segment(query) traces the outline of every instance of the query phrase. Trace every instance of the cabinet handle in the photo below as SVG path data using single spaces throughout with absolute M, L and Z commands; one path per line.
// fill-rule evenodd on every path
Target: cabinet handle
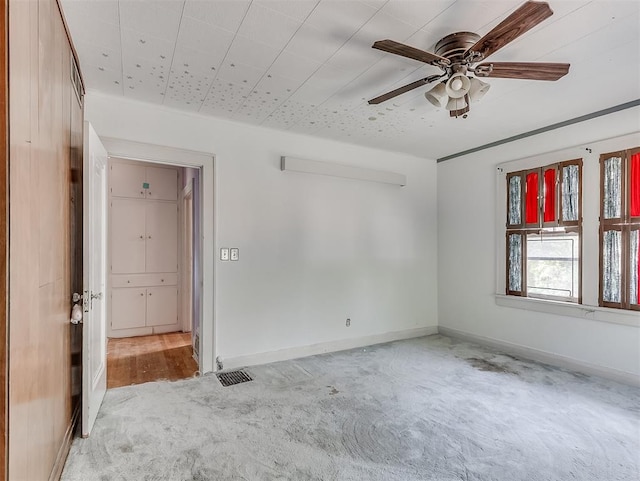
M 144 236 L 142 235 L 140 235 L 140 239 L 144 239 Z
M 130 280 L 127 280 L 127 283 L 130 283 Z
M 161 279 L 161 282 L 164 282 L 164 279 Z
M 152 195 L 151 191 L 148 191 L 148 195 L 151 196 Z
M 148 239 L 151 239 L 152 238 L 150 234 L 148 237 Z
M 141 293 L 140 296 L 144 296 L 144 293 Z
M 140 191 L 140 193 L 143 197 L 144 195 L 144 191 Z
M 148 293 L 149 296 L 152 296 L 152 293 Z

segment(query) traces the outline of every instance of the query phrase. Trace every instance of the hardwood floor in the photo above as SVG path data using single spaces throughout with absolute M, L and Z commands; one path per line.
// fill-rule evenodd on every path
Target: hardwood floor
M 165 334 L 127 338 L 109 339 L 107 354 L 107 388 L 111 388 L 160 380 L 177 380 L 192 377 L 198 370 L 198 366 L 192 356 L 191 334 L 178 332 Z

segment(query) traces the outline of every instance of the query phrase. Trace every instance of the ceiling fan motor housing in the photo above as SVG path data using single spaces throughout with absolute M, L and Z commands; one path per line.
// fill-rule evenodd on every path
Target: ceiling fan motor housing
M 440 56 L 448 59 L 452 64 L 461 63 L 465 63 L 464 54 L 468 49 L 475 45 L 480 38 L 480 35 L 470 32 L 457 32 L 446 36 L 437 42 L 435 46 L 435 53 Z

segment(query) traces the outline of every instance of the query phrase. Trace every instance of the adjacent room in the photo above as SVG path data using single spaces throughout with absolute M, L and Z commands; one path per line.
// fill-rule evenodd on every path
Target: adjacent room
M 2 480 L 256 480 L 505 481 L 524 480 L 637 481 L 640 477 L 640 29 L 640 2 L 627 0 L 2 0 L 4 134 L 2 245 L 6 262 L 0 281 L 7 302 L 2 314 Z

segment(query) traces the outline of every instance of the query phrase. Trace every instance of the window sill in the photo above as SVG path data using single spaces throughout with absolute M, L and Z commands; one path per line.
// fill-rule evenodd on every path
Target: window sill
M 640 327 L 640 312 L 634 311 L 613 309 L 574 303 L 504 295 L 496 294 L 495 299 L 496 305 L 546 313 L 586 319 L 596 321 L 605 322 L 635 327 Z

